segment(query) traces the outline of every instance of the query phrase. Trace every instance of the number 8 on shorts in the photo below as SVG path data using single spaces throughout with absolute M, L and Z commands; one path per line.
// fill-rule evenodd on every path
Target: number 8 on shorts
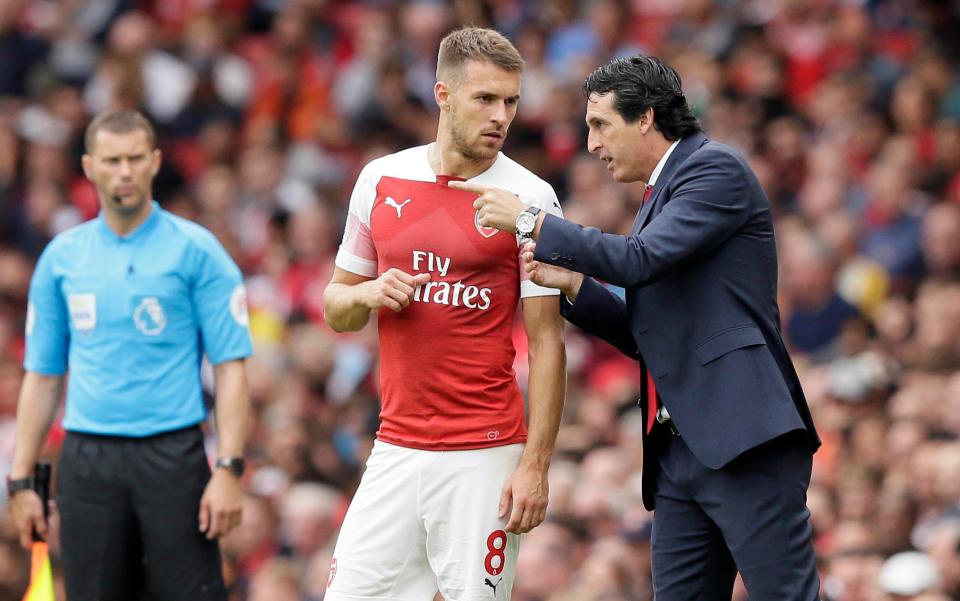
M 487 548 L 488 552 L 485 559 L 486 572 L 494 576 L 498 575 L 502 572 L 505 562 L 506 534 L 504 530 L 496 530 L 491 532 L 487 539 Z

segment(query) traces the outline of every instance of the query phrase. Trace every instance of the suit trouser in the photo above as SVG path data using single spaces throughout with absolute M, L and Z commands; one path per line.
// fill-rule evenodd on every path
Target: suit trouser
M 67 434 L 58 464 L 57 479 L 57 502 L 61 517 L 62 560 L 67 597 L 71 601 L 134 601 L 145 598 L 153 601 L 226 600 L 217 540 L 209 541 L 198 531 L 199 503 L 210 474 L 200 429 L 192 427 L 143 438 L 92 435 L 72 432 Z
M 749 450 L 718 471 L 705 467 L 691 452 L 681 437 L 658 425 L 654 430 L 658 467 L 652 540 L 655 599 L 659 601 L 730 601 L 737 570 L 741 574 L 752 601 L 813 601 L 819 598 L 819 581 L 812 544 L 812 530 L 806 505 L 806 491 L 811 477 L 812 457 L 803 432 L 792 432 Z

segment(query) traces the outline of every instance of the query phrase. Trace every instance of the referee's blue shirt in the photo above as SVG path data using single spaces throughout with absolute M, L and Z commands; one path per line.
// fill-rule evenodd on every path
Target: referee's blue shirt
M 50 376 L 69 372 L 64 427 L 69 431 L 140 437 L 190 426 L 205 419 L 199 368 L 203 353 L 214 365 L 252 355 L 245 296 L 241 272 L 209 230 L 163 210 L 153 201 L 151 214 L 136 230 L 121 238 L 100 217 L 57 235 L 42 253 L 31 281 L 27 319 L 25 369 Z

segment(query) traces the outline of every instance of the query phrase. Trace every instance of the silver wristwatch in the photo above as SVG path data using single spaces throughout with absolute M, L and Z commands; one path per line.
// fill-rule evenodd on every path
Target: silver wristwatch
M 529 206 L 522 212 L 518 216 L 515 224 L 516 234 L 522 238 L 529 239 L 531 238 L 537 222 L 537 216 L 541 210 L 537 207 L 533 206 Z

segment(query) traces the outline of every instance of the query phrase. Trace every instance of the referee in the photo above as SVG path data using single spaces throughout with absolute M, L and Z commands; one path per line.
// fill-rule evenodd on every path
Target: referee
M 152 125 L 137 111 L 100 113 L 87 128 L 82 163 L 85 175 L 97 188 L 101 209 L 99 217 L 56 236 L 42 253 L 31 281 L 26 326 L 25 375 L 19 396 L 14 460 L 7 484 L 22 544 L 29 547 L 32 527 L 45 536 L 47 527 L 39 497 L 30 489 L 30 476 L 56 411 L 68 370 L 64 426 L 67 432 L 58 464 L 57 505 L 61 519 L 62 560 L 67 597 L 76 601 L 127 601 L 147 595 L 156 601 L 226 599 L 217 540 L 240 522 L 242 457 L 249 403 L 244 361 L 252 352 L 241 273 L 210 231 L 162 210 L 151 198 L 151 184 L 162 162 Z M 212 477 L 199 427 L 206 414 L 201 395 L 200 366 L 203 353 L 215 367 L 218 456 Z

